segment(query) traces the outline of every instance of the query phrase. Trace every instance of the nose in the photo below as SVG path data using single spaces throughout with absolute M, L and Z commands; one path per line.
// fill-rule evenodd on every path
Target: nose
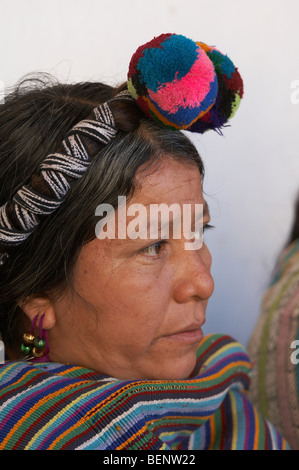
M 182 250 L 177 256 L 175 264 L 174 295 L 174 299 L 179 303 L 185 303 L 192 299 L 199 300 L 207 300 L 212 295 L 214 288 L 214 282 L 210 271 L 211 265 L 211 255 L 207 247 L 204 244 L 200 250 Z

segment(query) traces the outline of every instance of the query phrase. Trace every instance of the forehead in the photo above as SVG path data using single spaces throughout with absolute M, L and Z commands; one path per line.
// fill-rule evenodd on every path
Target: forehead
M 141 203 L 145 205 L 157 203 L 193 203 L 191 202 L 203 203 L 203 199 L 201 177 L 198 167 L 194 164 L 187 163 L 183 163 L 171 158 L 166 158 L 155 165 L 148 171 L 138 171 L 136 177 L 136 189 L 130 203 Z
M 170 158 L 168 158 L 151 167 L 149 171 L 143 170 L 137 172 L 135 190 L 132 197 L 123 200 L 115 211 L 108 217 L 107 221 L 113 220 L 111 226 L 114 237 L 105 236 L 103 239 L 91 241 L 96 246 L 100 246 L 108 250 L 109 256 L 113 253 L 120 254 L 122 260 L 124 250 L 139 246 L 144 246 L 145 240 L 159 238 L 165 221 L 171 231 L 176 221 L 182 220 L 184 216 L 184 205 L 191 207 L 191 228 L 194 232 L 194 225 L 198 217 L 209 218 L 209 212 L 207 204 L 203 197 L 201 181 L 201 175 L 197 166 L 189 163 L 184 164 Z M 166 203 L 165 219 L 156 214 L 151 212 L 154 206 L 160 206 Z M 134 229 L 142 236 L 129 236 L 127 228 L 133 220 Z M 157 235 L 152 238 L 151 226 L 152 222 L 157 225 Z M 203 214 L 195 210 L 198 205 L 202 206 Z M 179 211 L 171 209 L 175 205 Z

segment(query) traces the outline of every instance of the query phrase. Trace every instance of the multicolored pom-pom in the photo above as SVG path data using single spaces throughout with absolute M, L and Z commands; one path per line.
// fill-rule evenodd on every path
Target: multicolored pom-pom
M 229 120 L 233 117 L 238 108 L 243 95 L 243 83 L 242 78 L 238 70 L 228 56 L 223 54 L 214 48 L 201 43 L 196 43 L 207 52 L 206 53 L 214 65 L 217 77 L 218 85 L 218 92 L 215 104 L 206 114 L 198 119 L 189 129 L 192 132 L 202 133 L 210 129 L 220 130 L 225 124 Z
M 241 77 L 229 58 L 213 48 L 201 43 L 197 43 L 181 35 L 171 34 L 163 34 L 137 49 L 131 60 L 128 75 L 128 89 L 146 115 L 151 117 L 172 129 L 184 129 L 201 133 L 208 129 L 220 129 L 223 125 L 234 113 L 238 106 L 243 94 L 243 85 Z

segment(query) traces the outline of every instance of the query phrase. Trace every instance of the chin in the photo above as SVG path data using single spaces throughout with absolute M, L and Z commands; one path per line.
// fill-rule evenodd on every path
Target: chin
M 160 366 L 155 368 L 154 374 L 149 374 L 155 376 L 147 377 L 151 380 L 183 380 L 188 379 L 191 375 L 195 367 L 196 363 L 196 354 L 194 353 L 191 357 L 185 358 L 181 358 L 172 359 L 170 364 L 160 364 Z

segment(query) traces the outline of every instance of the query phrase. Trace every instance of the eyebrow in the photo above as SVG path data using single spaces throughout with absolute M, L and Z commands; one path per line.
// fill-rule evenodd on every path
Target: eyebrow
M 208 204 L 206 200 L 204 200 L 203 207 L 203 214 L 202 212 L 203 218 L 207 218 L 210 219 L 210 215 L 209 208 Z M 174 224 L 173 223 L 173 219 L 170 219 L 169 222 L 169 232 L 170 234 L 170 230 L 173 229 Z M 146 229 L 148 234 L 151 227 L 151 223 L 150 218 L 147 223 L 147 227 Z M 159 217 L 158 225 L 158 229 L 161 233 L 161 230 L 164 228 L 162 227 L 161 226 L 161 221 Z M 193 219 L 193 223 L 192 221 L 190 229 L 193 231 L 195 230 L 195 222 Z

